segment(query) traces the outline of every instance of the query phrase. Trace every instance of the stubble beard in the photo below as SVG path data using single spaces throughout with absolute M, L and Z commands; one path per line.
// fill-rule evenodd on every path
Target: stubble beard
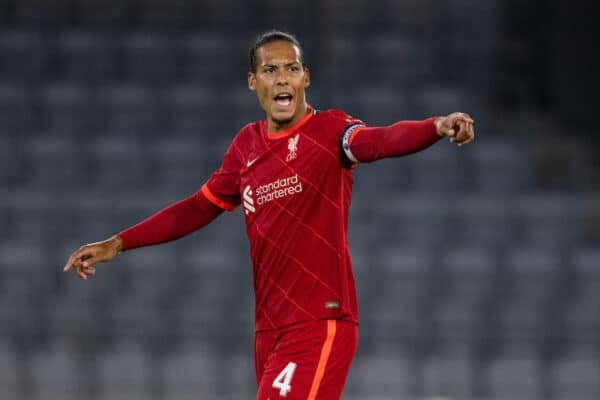
M 294 117 L 289 117 L 291 118 L 283 119 L 278 119 L 272 118 L 272 121 L 278 125 L 280 126 L 285 125 L 286 125 L 292 122 L 293 118 Z

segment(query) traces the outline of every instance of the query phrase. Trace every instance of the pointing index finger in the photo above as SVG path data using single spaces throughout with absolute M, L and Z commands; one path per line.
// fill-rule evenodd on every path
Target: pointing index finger
M 89 253 L 89 250 L 82 248 L 73 253 L 67 262 L 63 270 L 65 272 L 72 268 L 79 261 L 81 261 L 85 258 L 83 257 L 87 258 L 91 256 L 86 257 L 87 253 Z

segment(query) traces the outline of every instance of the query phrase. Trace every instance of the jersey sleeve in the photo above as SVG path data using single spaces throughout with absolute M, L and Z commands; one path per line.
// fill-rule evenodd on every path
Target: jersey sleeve
M 331 110 L 332 119 L 335 126 L 333 130 L 336 134 L 335 140 L 339 154 L 339 158 L 341 163 L 344 168 L 350 168 L 357 164 L 358 162 L 353 155 L 350 146 L 350 139 L 360 130 L 366 127 L 366 124 L 361 120 L 352 116 L 351 116 L 340 110 Z
M 418 152 L 427 148 L 440 140 L 441 136 L 437 134 L 435 123 L 435 116 L 422 121 L 411 121 L 407 120 L 399 121 L 391 125 L 382 127 L 367 127 L 363 125 L 351 125 L 344 130 L 340 139 L 340 153 L 342 157 L 346 157 L 347 161 L 353 165 L 364 162 L 370 162 L 385 158 L 398 157 Z
M 242 167 L 242 163 L 240 159 L 240 152 L 237 145 L 237 136 L 232 142 L 224 156 L 221 166 L 210 177 L 202 187 L 201 191 L 208 200 L 219 208 L 229 211 L 234 211 L 241 202 L 241 198 L 239 189 L 240 185 L 240 171 Z

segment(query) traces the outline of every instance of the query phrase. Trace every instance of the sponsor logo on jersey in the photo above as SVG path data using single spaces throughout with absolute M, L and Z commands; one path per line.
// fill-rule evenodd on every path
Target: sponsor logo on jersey
M 253 190 L 250 185 L 246 186 L 242 193 L 244 210 L 246 215 L 256 212 L 256 206 L 260 206 L 270 202 L 276 199 L 281 199 L 291 195 L 295 195 L 303 191 L 303 187 L 302 183 L 299 179 L 297 173 L 296 175 L 281 178 L 257 187 Z
M 255 158 L 247 161 L 247 168 L 248 168 L 254 164 L 258 159 L 258 157 Z
M 296 135 L 288 140 L 288 148 L 289 152 L 286 158 L 286 161 L 289 162 L 297 158 L 299 135 L 300 134 L 296 134 Z
M 295 175 L 278 179 L 274 181 L 257 187 L 255 191 L 257 205 L 262 205 L 274 200 L 301 193 L 303 190 L 302 182 L 298 180 L 298 176 L 296 173 Z
M 254 200 L 252 196 L 254 194 L 253 193 L 249 184 L 244 190 L 243 193 L 243 205 L 245 210 L 245 214 L 248 215 L 251 211 L 253 214 L 256 210 L 254 206 Z

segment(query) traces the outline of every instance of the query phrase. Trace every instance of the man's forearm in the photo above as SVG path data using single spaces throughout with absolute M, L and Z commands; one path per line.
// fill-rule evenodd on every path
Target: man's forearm
M 437 142 L 441 137 L 438 133 L 434 122 L 436 117 L 432 117 L 423 121 L 401 121 L 385 127 L 369 127 L 359 128 L 353 133 L 349 139 L 349 148 L 353 157 L 359 162 L 369 162 L 390 157 L 397 157 L 417 152 L 422 150 Z
M 160 211 L 141 222 L 117 234 L 122 239 L 122 250 L 126 250 L 144 246 L 162 243 L 178 239 L 195 231 L 210 223 L 224 211 L 210 203 L 200 191 L 193 195 L 174 204 Z

